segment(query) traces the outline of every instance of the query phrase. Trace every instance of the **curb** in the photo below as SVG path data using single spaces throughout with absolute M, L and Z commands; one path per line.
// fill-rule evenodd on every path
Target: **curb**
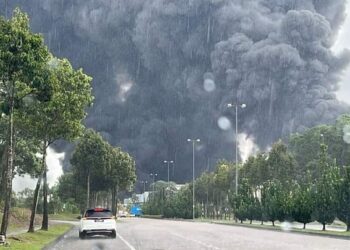
M 55 245 L 64 238 L 64 236 L 74 230 L 75 230 L 75 226 L 72 225 L 71 229 L 67 230 L 64 234 L 61 235 L 51 242 L 47 244 L 47 245 L 42 248 L 42 250 L 48 250 Z

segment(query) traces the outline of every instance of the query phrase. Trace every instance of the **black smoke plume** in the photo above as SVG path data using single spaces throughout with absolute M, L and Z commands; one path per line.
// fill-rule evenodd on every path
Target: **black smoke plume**
M 248 108 L 239 111 L 239 129 L 254 139 L 262 150 L 279 138 L 318 124 L 331 122 L 340 114 L 349 111 L 348 107 L 337 100 L 335 95 L 341 73 L 349 63 L 350 55 L 349 50 L 337 55 L 330 51 L 345 17 L 345 0 L 95 0 L 20 0 L 6 1 L 2 0 L 0 6 L 1 14 L 9 16 L 14 6 L 19 6 L 30 14 L 34 30 L 44 34 L 48 46 L 56 55 L 69 58 L 75 66 L 84 68 L 94 79 L 94 92 L 96 100 L 86 121 L 87 126 L 92 127 L 101 132 L 105 138 L 115 145 L 120 145 L 135 156 L 140 177 L 154 171 L 166 177 L 163 160 L 176 160 L 175 177 L 177 181 L 187 180 L 191 178 L 192 148 L 186 138 L 200 138 L 201 142 L 196 151 L 197 173 L 211 167 L 218 158 L 232 159 L 234 148 L 234 109 L 227 109 L 227 103 L 246 103 Z M 218 120 L 225 123 L 218 126 Z

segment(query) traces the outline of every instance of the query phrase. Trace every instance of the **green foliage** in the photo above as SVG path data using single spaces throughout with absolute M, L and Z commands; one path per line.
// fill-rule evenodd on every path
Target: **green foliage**
M 71 163 L 73 167 L 73 176 L 80 188 L 87 190 L 86 199 L 91 200 L 90 196 L 90 192 L 95 193 L 105 191 L 111 191 L 112 195 L 113 210 L 114 212 L 117 193 L 118 190 L 125 190 L 131 187 L 136 182 L 136 169 L 134 159 L 127 153 L 118 148 L 113 147 L 107 142 L 96 132 L 88 128 L 78 143 L 71 159 Z M 80 202 L 78 206 L 83 206 Z
M 243 179 L 241 180 L 238 191 L 237 195 L 235 194 L 231 194 L 230 197 L 230 203 L 234 210 L 235 215 L 237 219 L 239 219 L 242 223 L 242 221 L 247 219 L 251 221 L 254 219 L 258 218 L 261 213 L 261 208 L 259 200 L 254 195 L 254 193 L 248 179 Z
M 267 160 L 268 158 L 266 154 L 262 153 L 261 153 L 256 156 L 252 156 L 248 158 L 248 160 L 244 163 L 243 167 L 242 172 L 243 177 L 249 179 L 249 181 L 252 186 L 255 190 L 259 189 L 259 186 L 262 186 L 264 182 L 268 181 L 269 180 L 271 175 L 268 162 Z
M 285 216 L 284 203 L 285 199 L 283 189 L 283 187 L 280 181 L 276 180 L 272 180 L 265 183 L 261 191 L 261 200 L 264 219 L 270 221 L 274 224 L 275 221 L 280 219 L 284 220 Z
M 315 202 L 314 217 L 319 223 L 323 224 L 325 230 L 325 224 L 332 223 L 335 218 L 337 214 L 337 210 L 339 203 L 339 190 L 340 182 L 339 169 L 335 166 L 330 165 L 327 160 L 328 158 L 327 150 L 327 146 L 321 143 L 321 150 L 319 160 L 319 165 L 320 177 L 317 181 L 316 185 Z
M 108 145 L 99 134 L 92 130 L 88 129 L 83 136 L 76 146 L 72 157 L 71 162 L 73 169 L 74 174 L 81 185 L 86 187 L 86 181 L 88 176 L 91 175 L 91 185 L 92 191 L 98 191 L 103 190 L 104 186 L 106 182 L 106 177 L 108 177 L 109 153 L 109 149 Z
M 320 152 L 319 144 L 323 143 L 328 146 L 329 162 L 331 162 L 335 159 L 338 166 L 350 165 L 350 145 L 344 141 L 344 128 L 350 125 L 350 115 L 343 115 L 337 119 L 335 125 L 321 125 L 307 130 L 302 134 L 295 134 L 290 137 L 288 145 L 298 164 L 297 174 L 299 179 L 302 179 L 307 171 L 311 171 L 313 178 L 319 178 L 317 169 L 318 161 L 318 156 Z
M 312 214 L 315 208 L 314 193 L 313 187 L 310 182 L 305 184 L 299 185 L 298 185 L 294 188 L 293 192 L 292 201 L 292 218 L 296 221 L 304 224 L 304 228 L 305 228 L 305 224 L 312 222 Z
M 147 202 L 143 206 L 143 210 L 144 214 L 155 215 L 162 215 L 167 218 L 181 218 L 188 219 L 192 218 L 192 188 L 188 185 L 184 186 L 178 191 L 176 190 L 175 183 L 170 183 L 169 186 L 167 182 L 159 181 L 154 184 L 154 193 L 151 194 Z
M 84 127 L 82 122 L 86 115 L 85 109 L 92 103 L 93 98 L 91 94 L 91 77 L 85 75 L 81 69 L 77 70 L 73 69 L 68 60 L 62 59 L 51 58 L 48 64 L 47 72 L 48 76 L 47 82 L 51 91 L 51 97 L 49 101 L 37 101 L 25 109 L 25 111 L 22 115 L 22 121 L 26 127 L 30 129 L 36 138 L 39 138 L 43 141 L 48 142 L 48 145 L 58 139 L 62 139 L 71 140 L 75 139 L 83 133 Z
M 284 183 L 285 183 L 292 179 L 295 179 L 295 174 L 296 162 L 294 158 L 287 150 L 287 149 L 286 145 L 281 142 L 283 141 L 280 141 L 274 144 L 273 145 L 271 151 L 269 152 L 269 156 L 267 160 L 268 167 L 268 171 L 270 175 L 270 179 L 277 179 Z
M 41 35 L 32 33 L 29 26 L 29 20 L 27 15 L 16 8 L 11 19 L 7 20 L 0 16 L 0 71 L 1 99 L 2 112 L 9 115 L 12 100 L 14 100 L 14 105 L 17 109 L 23 106 L 25 97 L 30 95 L 39 99 L 41 95 L 45 94 L 49 95 L 45 82 L 46 78 L 45 74 L 45 70 L 49 56 L 49 53 L 45 45 Z
M 350 167 L 344 167 L 344 172 L 340 185 L 339 206 L 337 215 L 340 220 L 344 222 L 347 226 L 347 230 L 350 231 Z

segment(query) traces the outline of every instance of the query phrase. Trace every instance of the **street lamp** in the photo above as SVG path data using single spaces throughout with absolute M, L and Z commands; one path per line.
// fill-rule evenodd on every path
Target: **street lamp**
M 193 172 L 193 198 L 192 196 L 193 200 L 192 199 L 193 203 L 192 206 L 193 212 L 192 210 L 193 214 L 193 219 L 195 219 L 195 144 L 198 142 L 200 142 L 200 139 L 187 139 L 188 142 L 192 142 L 193 156 L 192 168 Z
M 154 195 L 155 189 L 155 179 L 157 175 L 157 173 L 151 173 L 150 176 L 153 177 L 153 188 L 152 186 L 153 193 L 152 191 L 153 195 L 153 200 L 154 198 L 155 193 Z
M 238 156 L 238 108 L 242 108 L 242 109 L 246 108 L 246 104 L 234 104 L 230 103 L 226 105 L 228 106 L 226 107 L 231 108 L 235 108 L 235 124 L 236 122 L 235 131 L 235 137 L 236 135 L 235 142 L 235 155 L 236 167 L 235 182 L 236 180 L 235 186 L 235 190 L 236 196 L 238 193 Z
M 169 189 L 170 181 L 169 172 L 170 164 L 173 164 L 175 162 L 171 160 L 171 161 L 164 160 L 164 163 L 167 164 L 168 172 L 168 180 L 167 178 L 168 183 L 168 187 Z

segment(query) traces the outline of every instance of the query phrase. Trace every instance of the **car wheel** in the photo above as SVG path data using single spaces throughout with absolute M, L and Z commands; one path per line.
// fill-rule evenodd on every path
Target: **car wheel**
M 81 239 L 85 239 L 86 235 L 86 233 L 84 232 L 79 232 L 79 238 Z
M 116 238 L 116 231 L 114 229 L 111 234 L 111 238 Z

